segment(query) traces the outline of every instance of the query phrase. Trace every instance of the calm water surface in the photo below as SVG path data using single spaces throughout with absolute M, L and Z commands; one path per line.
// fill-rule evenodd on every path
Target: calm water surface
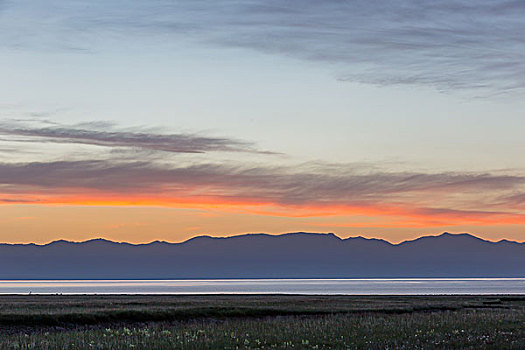
M 337 294 L 399 295 L 422 294 L 525 294 L 525 278 L 487 278 L 449 279 L 440 279 L 235 279 L 213 280 L 57 280 L 39 281 L 31 280 L 9 281 L 0 281 L 0 294 L 53 294 L 57 293 L 70 294 L 213 294 L 217 293 L 240 294 Z

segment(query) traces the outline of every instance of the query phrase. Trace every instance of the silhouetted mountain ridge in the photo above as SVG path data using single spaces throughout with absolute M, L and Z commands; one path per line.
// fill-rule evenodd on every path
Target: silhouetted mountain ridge
M 226 278 L 348 278 L 371 277 L 525 277 L 525 244 L 506 240 L 491 242 L 466 233 L 462 234 L 443 233 L 437 236 L 426 236 L 396 244 L 380 239 L 353 237 L 342 239 L 334 234 L 295 232 L 279 235 L 272 235 L 260 233 L 223 237 L 199 236 L 180 243 L 172 243 L 161 241 L 139 244 L 112 241 L 100 238 L 79 242 L 60 240 L 41 245 L 31 244 L 0 244 L 0 279 L 75 279 Z
M 178 245 L 201 240 L 226 240 L 241 239 L 249 237 L 261 237 L 278 238 L 294 236 L 302 236 L 327 237 L 334 238 L 340 241 L 355 241 L 360 240 L 367 241 L 382 242 L 394 246 L 402 245 L 430 239 L 436 239 L 466 237 L 479 241 L 496 244 L 501 243 L 508 243 L 525 245 L 525 242 L 518 242 L 505 239 L 498 241 L 491 241 L 480 238 L 468 233 L 460 233 L 454 234 L 446 232 L 439 235 L 433 235 L 423 236 L 410 240 L 406 240 L 399 243 L 392 243 L 383 239 L 373 238 L 367 238 L 362 236 L 358 236 L 345 238 L 341 238 L 333 233 L 298 232 L 291 232 L 277 235 L 262 233 L 252 233 L 220 237 L 206 235 L 196 236 L 181 242 L 170 242 L 157 240 L 146 243 L 139 243 L 119 242 L 110 240 L 103 238 L 95 238 L 83 241 L 73 241 L 62 239 L 43 244 L 29 243 L 0 243 L 0 245 L 19 246 L 47 246 L 59 243 L 84 244 L 88 244 L 96 242 L 100 242 L 116 244 L 123 244 L 135 246 L 141 246 L 155 244 Z

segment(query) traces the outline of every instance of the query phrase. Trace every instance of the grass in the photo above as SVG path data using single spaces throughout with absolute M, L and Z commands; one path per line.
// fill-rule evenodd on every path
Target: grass
M 0 349 L 314 349 L 525 349 L 525 297 L 493 296 L 487 297 L 465 296 L 294 296 L 236 296 L 222 295 L 218 296 L 0 296 Z

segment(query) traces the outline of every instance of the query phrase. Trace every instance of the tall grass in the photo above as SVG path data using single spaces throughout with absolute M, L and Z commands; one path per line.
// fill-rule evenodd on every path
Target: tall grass
M 38 305 L 36 296 L 25 308 L 13 299 L 0 298 L 0 315 L 24 315 L 38 318 L 43 315 L 53 316 L 78 315 L 85 311 L 89 314 L 111 310 L 120 312 L 154 310 L 174 313 L 176 309 L 192 316 L 166 320 L 121 320 L 97 323 L 63 323 L 60 328 L 43 325 L 0 325 L 0 349 L 253 349 L 506 349 L 525 349 L 525 298 L 435 297 L 341 297 L 260 296 L 180 297 L 90 297 L 48 299 Z M 209 312 L 217 309 L 233 311 L 220 314 Z M 274 310 L 262 316 L 259 310 Z M 98 302 L 103 299 L 112 301 L 103 305 Z M 31 305 L 39 306 L 32 310 Z M 149 301 L 149 307 L 143 303 Z

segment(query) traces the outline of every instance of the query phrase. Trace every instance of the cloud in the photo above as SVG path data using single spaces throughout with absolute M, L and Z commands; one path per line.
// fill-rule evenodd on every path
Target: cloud
M 0 198 L 0 202 L 4 203 L 15 204 L 31 204 L 38 203 L 38 200 L 27 199 L 21 198 Z
M 332 0 L 292 0 L 284 2 L 275 0 L 223 1 L 201 0 L 183 0 L 175 2 L 164 0 L 97 1 L 88 3 L 56 0 L 31 2 L 31 6 L 10 4 L 7 19 L 0 28 L 6 38 L 3 42 L 12 42 L 18 46 L 45 43 L 49 48 L 49 41 L 77 49 L 82 42 L 86 49 L 101 48 L 97 43 L 113 38 L 113 44 L 133 41 L 143 49 L 148 41 L 158 46 L 173 47 L 187 40 L 207 46 L 239 47 L 331 65 L 338 74 L 339 79 L 379 85 L 396 85 L 403 84 L 431 86 L 443 91 L 460 90 L 474 90 L 488 94 L 515 92 L 522 93 L 525 86 L 525 40 L 522 34 L 525 30 L 525 3 L 518 0 L 493 1 L 489 0 L 397 1 L 392 2 L 361 0 L 346 1 Z
M 55 123 L 47 122 L 43 126 L 27 125 L 15 122 L 2 122 L 0 126 L 0 135 L 26 137 L 17 141 L 25 142 L 63 143 L 72 144 L 80 144 L 100 146 L 115 148 L 117 147 L 132 148 L 154 151 L 160 151 L 178 153 L 200 153 L 221 151 L 226 152 L 243 152 L 266 153 L 270 152 L 257 151 L 251 143 L 228 138 L 205 137 L 194 134 L 179 134 L 157 133 L 146 131 L 130 131 L 114 129 L 114 124 L 106 122 L 97 122 L 83 123 L 73 126 L 65 126 Z
M 282 215 L 289 210 L 291 216 L 341 215 L 406 216 L 421 220 L 431 220 L 447 218 L 454 222 L 492 221 L 525 222 L 525 215 L 511 206 L 491 206 L 490 202 L 504 193 L 515 191 L 525 186 L 525 177 L 519 176 L 467 173 L 443 173 L 383 172 L 349 165 L 313 166 L 309 164 L 293 167 L 269 167 L 229 164 L 198 164 L 187 166 L 180 166 L 150 162 L 116 162 L 112 160 L 14 163 L 0 163 L 0 187 L 5 198 L 20 197 L 26 201 L 37 200 L 43 203 L 97 204 L 154 205 L 168 206 L 193 204 L 234 206 L 240 209 L 258 206 L 257 213 L 269 215 Z M 268 207 L 282 208 L 277 211 Z
M 499 198 L 497 202 L 496 202 L 499 206 L 504 207 L 513 207 L 517 209 L 525 210 L 525 192 L 521 192 L 519 193 L 514 193 L 510 195 L 506 196 L 502 196 L 502 198 Z
M 350 166 L 341 165 L 338 173 L 333 173 L 334 166 L 329 167 L 327 171 L 319 166 L 314 170 L 301 167 L 248 167 L 240 165 L 214 164 L 199 164 L 181 167 L 147 161 L 121 162 L 110 160 L 86 160 L 80 161 L 35 162 L 23 163 L 0 163 L 0 185 L 24 185 L 53 188 L 80 188 L 88 190 L 102 190 L 124 192 L 142 190 L 155 191 L 159 188 L 168 187 L 173 189 L 194 186 L 212 189 L 218 189 L 241 196 L 245 193 L 248 198 L 254 195 L 288 204 L 293 204 L 375 200 L 393 195 L 412 193 L 428 193 L 509 190 L 525 183 L 525 177 L 504 175 L 445 173 L 431 174 L 404 172 L 367 172 L 360 168 L 354 169 Z
M 227 30 L 228 37 L 220 37 L 226 45 L 249 47 L 266 52 L 283 54 L 308 60 L 335 64 L 341 72 L 339 79 L 382 85 L 411 84 L 432 86 L 442 90 L 469 89 L 484 90 L 495 94 L 525 88 L 525 41 L 521 34 L 525 29 L 525 4 L 517 1 L 450 1 L 428 2 L 398 1 L 387 4 L 380 1 L 313 1 L 289 1 L 284 5 L 277 1 L 258 2 L 258 6 L 238 6 L 237 21 L 232 20 L 227 22 L 236 32 Z

